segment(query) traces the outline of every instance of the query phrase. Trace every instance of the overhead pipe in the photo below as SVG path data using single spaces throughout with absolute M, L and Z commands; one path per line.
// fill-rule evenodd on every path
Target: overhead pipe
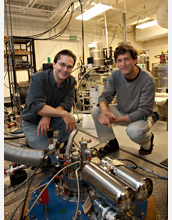
M 127 41 L 126 30 L 126 20 L 125 13 L 123 13 L 123 19 L 124 33 L 124 42 L 126 45 Z
M 69 8 L 69 5 L 77 1 L 78 0 L 72 0 L 64 2 L 62 4 L 58 6 L 58 10 L 49 18 L 50 21 L 61 12 L 63 12 L 65 8 L 66 9 L 68 6 Z
M 30 0 L 26 6 L 26 10 L 29 8 L 33 8 L 36 3 L 38 0 Z
M 108 38 L 108 33 L 107 26 L 107 22 L 106 11 L 104 16 L 105 18 L 105 26 L 106 40 L 107 54 L 107 60 L 109 57 L 109 51 Z

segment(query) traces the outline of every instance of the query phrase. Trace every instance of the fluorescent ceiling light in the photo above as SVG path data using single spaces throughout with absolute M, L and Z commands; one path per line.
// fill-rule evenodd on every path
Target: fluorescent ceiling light
M 98 4 L 84 12 L 84 13 L 76 17 L 77 20 L 82 20 L 82 16 L 83 18 L 83 20 L 88 20 L 102 13 L 103 12 L 107 11 L 109 9 L 113 7 L 108 5 L 107 5 L 99 3 L 100 4 Z
M 147 28 L 150 27 L 157 25 L 157 21 L 155 20 L 153 21 L 152 21 L 138 25 L 137 24 L 136 28 L 141 29 Z
M 146 21 L 151 20 L 151 18 L 147 17 L 143 18 L 145 19 L 139 19 L 138 24 Z

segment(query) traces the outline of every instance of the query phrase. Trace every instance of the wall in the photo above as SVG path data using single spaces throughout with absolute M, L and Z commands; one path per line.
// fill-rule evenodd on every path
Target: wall
M 77 57 L 77 61 L 74 69 L 81 64 L 82 54 L 83 56 L 82 45 L 82 39 L 80 33 L 76 34 L 78 39 L 75 41 L 68 40 L 69 38 L 69 34 L 65 33 L 62 37 L 55 40 L 47 41 L 49 40 L 36 40 L 35 43 L 36 65 L 38 72 L 42 68 L 42 64 L 47 62 L 48 57 L 50 57 L 52 63 L 56 53 L 65 48 L 72 50 Z M 159 63 L 158 59 L 154 58 L 155 55 L 159 54 L 163 51 L 168 49 L 168 37 L 165 37 L 154 40 L 151 40 L 143 42 L 139 41 L 135 41 L 135 32 L 129 31 L 132 33 L 127 33 L 127 42 L 129 42 L 138 50 L 149 49 L 150 67 L 151 70 L 151 63 Z M 89 51 L 88 44 L 94 41 L 101 41 L 104 47 L 106 47 L 106 42 L 105 33 L 102 27 L 102 35 L 93 30 L 89 33 L 85 32 L 84 37 L 84 50 L 85 64 L 87 64 L 87 57 L 90 57 Z M 118 47 L 119 42 L 123 42 L 124 40 L 123 30 L 121 28 L 117 28 L 114 39 L 113 38 L 115 30 L 109 30 L 108 37 L 108 44 L 112 41 L 111 45 L 114 51 L 117 45 Z M 4 97 L 9 97 L 8 80 L 7 74 L 4 81 L 5 82 L 4 91 Z M 23 81 L 27 80 L 27 74 L 24 74 L 24 72 L 20 72 L 17 76 L 18 81 Z M 27 36 L 27 31 L 23 32 L 15 30 L 14 35 Z M 79 68 L 77 71 L 74 71 L 73 76 L 77 78 L 79 72 Z M 6 63 L 4 66 L 4 76 L 6 73 Z M 30 30 L 28 35 L 31 35 Z
M 144 44 L 144 49 L 149 49 L 150 66 L 150 70 L 152 70 L 152 64 L 155 63 L 159 63 L 159 59 L 155 58 L 155 55 L 157 55 L 161 54 L 161 51 L 168 51 L 168 37 L 162 37 L 164 38 L 153 39 L 155 40 L 145 41 Z

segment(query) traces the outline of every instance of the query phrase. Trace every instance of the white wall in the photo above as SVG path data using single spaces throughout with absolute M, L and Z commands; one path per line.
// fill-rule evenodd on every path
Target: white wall
M 73 41 L 67 40 L 69 36 L 66 32 L 62 37 L 55 40 L 47 41 L 49 40 L 36 40 L 35 43 L 36 65 L 37 70 L 40 70 L 42 68 L 42 64 L 47 62 L 48 57 L 50 57 L 52 63 L 54 58 L 54 57 L 59 51 L 63 49 L 67 49 L 72 50 L 77 57 L 77 61 L 75 67 L 75 68 L 80 65 L 80 57 L 81 59 L 83 54 L 82 47 L 82 42 L 81 33 L 77 34 L 76 33 L 73 35 L 77 35 L 77 41 Z M 165 51 L 168 50 L 168 37 L 158 38 L 158 39 L 141 42 L 142 41 L 135 41 L 135 32 L 130 32 L 132 33 L 127 33 L 127 42 L 129 42 L 138 50 L 149 49 L 150 67 L 151 70 L 151 63 L 159 63 L 158 59 L 154 58 L 154 56 L 161 53 L 161 51 Z M 92 33 L 85 33 L 84 38 L 84 50 L 85 64 L 87 64 L 87 57 L 90 57 L 89 51 L 88 44 L 94 41 L 101 41 L 104 47 L 106 47 L 106 40 L 104 31 L 102 28 L 102 35 L 98 35 L 94 29 Z M 111 45 L 114 51 L 116 47 L 117 47 L 119 43 L 124 41 L 124 35 L 122 29 L 118 28 L 114 39 Z M 27 74 L 22 71 L 17 73 L 17 81 L 23 81 L 27 80 Z M 108 37 L 108 41 L 111 42 L 113 35 L 113 30 L 109 30 Z M 9 89 L 4 86 L 4 97 L 9 97 Z M 77 80 L 78 71 L 74 71 L 73 75 Z M 8 87 L 8 78 L 7 74 L 4 82 Z M 4 69 L 4 75 L 6 71 L 6 63 Z M 22 36 L 21 30 L 19 30 L 20 36 Z M 27 35 L 24 32 L 23 35 Z M 17 32 L 14 33 L 17 35 Z
M 149 53 L 150 65 L 150 70 L 152 70 L 152 64 L 154 63 L 158 63 L 161 61 L 157 58 L 155 58 L 155 55 L 160 55 L 162 51 L 168 51 L 168 37 L 162 37 L 164 38 L 153 39 L 155 40 L 145 41 L 144 44 L 144 49 L 149 49 Z

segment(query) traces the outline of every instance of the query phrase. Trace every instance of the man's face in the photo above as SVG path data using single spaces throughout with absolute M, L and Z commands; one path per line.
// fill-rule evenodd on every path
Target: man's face
M 117 64 L 117 66 L 122 74 L 124 74 L 127 78 L 127 76 L 132 75 L 135 70 L 135 66 L 137 62 L 137 59 L 134 59 L 134 61 L 130 54 L 128 51 L 127 53 L 119 55 L 117 58 L 116 62 Z
M 61 55 L 60 59 L 59 59 L 56 64 L 55 62 L 53 65 L 54 69 L 54 76 L 56 81 L 62 81 L 64 80 L 71 74 L 74 63 L 74 61 L 72 57 L 65 55 Z

